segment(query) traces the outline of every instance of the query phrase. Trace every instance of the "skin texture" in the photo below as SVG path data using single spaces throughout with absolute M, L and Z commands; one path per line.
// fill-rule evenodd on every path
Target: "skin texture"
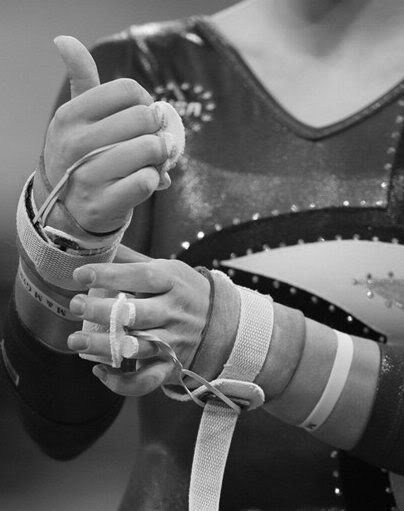
M 170 344 L 185 367 L 189 365 L 199 344 L 206 319 L 209 303 L 209 284 L 208 280 L 186 264 L 175 260 L 152 260 L 147 262 L 130 263 L 117 265 L 101 264 L 82 267 L 75 271 L 74 277 L 80 284 L 90 287 L 100 287 L 110 290 L 125 289 L 125 292 L 146 294 L 147 298 L 131 298 L 136 308 L 136 317 L 135 324 L 130 326 L 138 330 L 144 330 Z M 175 380 L 173 373 L 174 366 L 170 359 L 156 358 L 156 349 L 153 343 L 139 340 L 139 352 L 134 355 L 138 359 L 147 360 L 138 371 L 129 373 L 103 365 L 94 366 L 93 372 L 111 390 L 119 394 L 139 396 L 150 393 L 164 383 Z M 114 299 L 106 298 L 98 298 L 80 294 L 71 300 L 70 309 L 75 315 L 82 319 L 108 326 Z M 77 332 L 69 336 L 68 345 L 72 350 L 98 356 L 110 356 L 109 334 Z
M 78 223 L 86 230 L 97 233 L 109 232 L 120 228 L 128 218 L 134 206 L 146 200 L 156 189 L 159 183 L 159 174 L 155 168 L 165 162 L 168 155 L 164 139 L 154 134 L 161 126 L 154 110 L 150 108 L 153 99 L 135 80 L 124 78 L 100 85 L 95 62 L 86 48 L 77 40 L 71 37 L 59 36 L 55 43 L 64 62 L 70 79 L 72 99 L 57 110 L 48 128 L 44 150 L 44 161 L 46 174 L 52 186 L 60 180 L 67 168 L 80 158 L 91 151 L 110 144 L 120 144 L 82 165 L 70 178 L 63 201 Z M 36 179 L 34 190 L 37 206 L 41 205 L 38 190 L 39 183 Z M 48 224 L 54 227 L 59 228 L 56 216 L 51 213 Z

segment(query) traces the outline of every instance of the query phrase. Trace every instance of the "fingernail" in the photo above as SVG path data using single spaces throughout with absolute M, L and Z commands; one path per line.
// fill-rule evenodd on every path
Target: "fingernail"
M 75 332 L 68 337 L 68 345 L 71 350 L 76 351 L 83 351 L 87 349 L 89 345 L 89 336 L 86 334 L 82 332 Z
M 80 283 L 89 287 L 90 285 L 94 283 L 96 278 L 96 274 L 94 270 L 91 268 L 85 267 L 81 267 L 76 269 L 73 273 L 73 278 Z
M 103 366 L 97 365 L 98 366 L 94 366 L 92 370 L 93 374 L 102 381 L 104 382 L 107 380 L 108 376 L 108 374 L 106 370 Z
M 135 356 L 139 351 L 139 343 L 137 338 L 133 336 L 125 336 L 122 340 L 122 356 L 125 358 L 130 358 Z
M 86 305 L 86 303 L 84 299 L 81 295 L 77 295 L 71 300 L 70 305 L 70 311 L 75 315 L 80 317 L 84 314 Z

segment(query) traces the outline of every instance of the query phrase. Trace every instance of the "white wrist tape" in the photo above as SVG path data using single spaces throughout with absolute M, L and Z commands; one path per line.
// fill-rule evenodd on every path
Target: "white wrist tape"
M 324 424 L 334 409 L 342 393 L 346 383 L 352 363 L 354 350 L 351 336 L 335 330 L 337 337 L 337 349 L 332 369 L 330 373 L 328 381 L 318 402 L 310 414 L 299 426 L 309 431 L 314 431 Z
M 77 285 L 73 280 L 72 275 L 74 270 L 83 265 L 97 263 L 111 262 L 114 258 L 123 233 L 121 233 L 121 237 L 116 240 L 115 244 L 104 252 L 99 253 L 95 255 L 79 255 L 69 254 L 56 248 L 43 239 L 32 224 L 28 214 L 26 201 L 29 200 L 29 190 L 33 175 L 28 180 L 23 190 L 18 204 L 17 213 L 17 234 L 20 242 L 25 254 L 32 263 L 40 276 L 47 282 L 63 289 L 74 290 L 78 289 Z

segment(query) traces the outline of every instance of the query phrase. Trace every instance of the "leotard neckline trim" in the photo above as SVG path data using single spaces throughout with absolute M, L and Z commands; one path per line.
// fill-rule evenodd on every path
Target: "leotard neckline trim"
M 208 16 L 198 16 L 193 18 L 195 27 L 199 29 L 209 42 L 229 61 L 233 63 L 235 68 L 258 96 L 271 107 L 274 112 L 284 125 L 300 136 L 310 139 L 319 139 L 327 137 L 343 130 L 365 119 L 378 111 L 385 106 L 404 94 L 404 79 L 403 79 L 380 96 L 356 112 L 340 120 L 321 127 L 314 127 L 299 120 L 295 117 L 278 102 L 270 92 L 260 81 L 250 67 L 242 57 L 235 47 L 218 31 Z

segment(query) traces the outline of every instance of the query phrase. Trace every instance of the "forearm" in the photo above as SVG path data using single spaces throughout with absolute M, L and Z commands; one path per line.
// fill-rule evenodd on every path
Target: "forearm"
M 299 334 L 304 336 L 303 350 L 295 340 L 289 337 L 288 344 L 291 351 L 301 351 L 301 357 L 290 380 L 283 390 L 267 401 L 265 408 L 268 412 L 293 425 L 300 425 L 305 421 L 319 401 L 329 380 L 336 354 L 337 344 L 337 334 L 330 328 L 305 318 L 303 331 Z M 320 426 L 312 431 L 313 436 L 342 449 L 350 449 L 354 447 L 361 436 L 370 416 L 377 388 L 380 358 L 379 347 L 372 341 L 352 336 L 353 348 L 353 357 L 345 383 L 332 411 Z M 281 371 L 284 354 L 284 339 L 278 332 L 291 329 L 281 321 L 287 319 L 296 325 L 299 312 L 290 310 L 289 317 L 277 315 L 277 327 L 274 332 L 266 365 L 258 380 L 269 395 L 274 387 L 271 366 L 276 367 Z M 286 381 L 280 373 L 278 382 Z
M 342 376 L 337 364 L 339 380 L 340 389 L 331 400 L 328 412 L 312 431 L 306 426 L 312 435 L 336 447 L 352 451 L 358 456 L 376 465 L 390 467 L 397 471 L 404 471 L 404 444 L 401 440 L 399 433 L 402 422 L 402 403 L 400 378 L 404 378 L 402 356 L 397 347 L 387 348 L 388 352 L 381 362 L 380 345 L 367 339 L 346 336 L 345 340 L 352 349 L 352 358 L 348 357 L 345 363 L 346 378 Z M 299 426 L 310 416 L 322 397 L 328 383 L 336 380 L 330 377 L 336 361 L 337 338 L 342 336 L 332 329 L 304 317 L 302 313 L 274 303 L 274 323 L 270 346 L 263 368 L 255 382 L 263 388 L 266 397 L 265 410 L 288 423 Z M 221 321 L 214 321 L 192 368 L 207 378 L 217 377 L 226 361 L 237 334 L 239 311 L 234 305 L 226 316 L 222 316 Z M 215 278 L 216 285 L 227 290 L 229 303 L 237 304 L 237 294 L 226 279 Z M 376 435 L 389 439 L 389 446 L 373 441 Z M 216 355 L 208 361 L 207 354 L 211 351 Z M 222 336 L 225 331 L 231 332 L 227 337 Z M 386 401 L 390 402 L 389 406 L 381 406 Z M 391 371 L 385 371 L 385 367 L 390 367 Z
M 74 292 L 47 282 L 37 270 L 34 258 L 30 258 L 25 246 L 24 230 L 19 229 L 19 248 L 21 259 L 15 285 L 15 293 L 11 304 L 5 331 L 5 340 L 3 346 L 3 355 L 5 374 L 19 400 L 24 423 L 28 431 L 47 453 L 55 457 L 64 458 L 73 456 L 85 448 L 101 434 L 116 416 L 122 403 L 122 398 L 114 395 L 99 383 L 91 372 L 91 364 L 82 360 L 67 348 L 67 338 L 70 333 L 81 329 L 81 324 L 68 310 L 70 299 Z M 37 247 L 45 246 L 46 242 L 37 236 Z M 52 260 L 53 266 L 58 272 L 58 265 Z M 63 252 L 60 263 L 63 267 Z
M 72 354 L 67 345 L 67 338 L 69 334 L 81 328 L 81 322 L 69 312 L 69 304 L 74 293 L 67 290 L 56 290 L 41 279 L 39 275 L 22 260 L 20 260 L 14 291 L 16 310 L 21 321 L 37 340 L 50 348 L 60 352 Z
M 42 341 L 38 341 L 21 321 L 15 308 L 15 301 L 11 300 L 4 330 L 5 334 L 2 349 L 2 372 L 6 382 L 18 400 L 23 422 L 28 432 L 46 453 L 53 457 L 63 459 L 70 458 L 78 454 L 99 437 L 116 417 L 123 402 L 122 398 L 113 394 L 101 384 L 91 373 L 91 364 L 73 355 L 60 353 L 47 347 Z

